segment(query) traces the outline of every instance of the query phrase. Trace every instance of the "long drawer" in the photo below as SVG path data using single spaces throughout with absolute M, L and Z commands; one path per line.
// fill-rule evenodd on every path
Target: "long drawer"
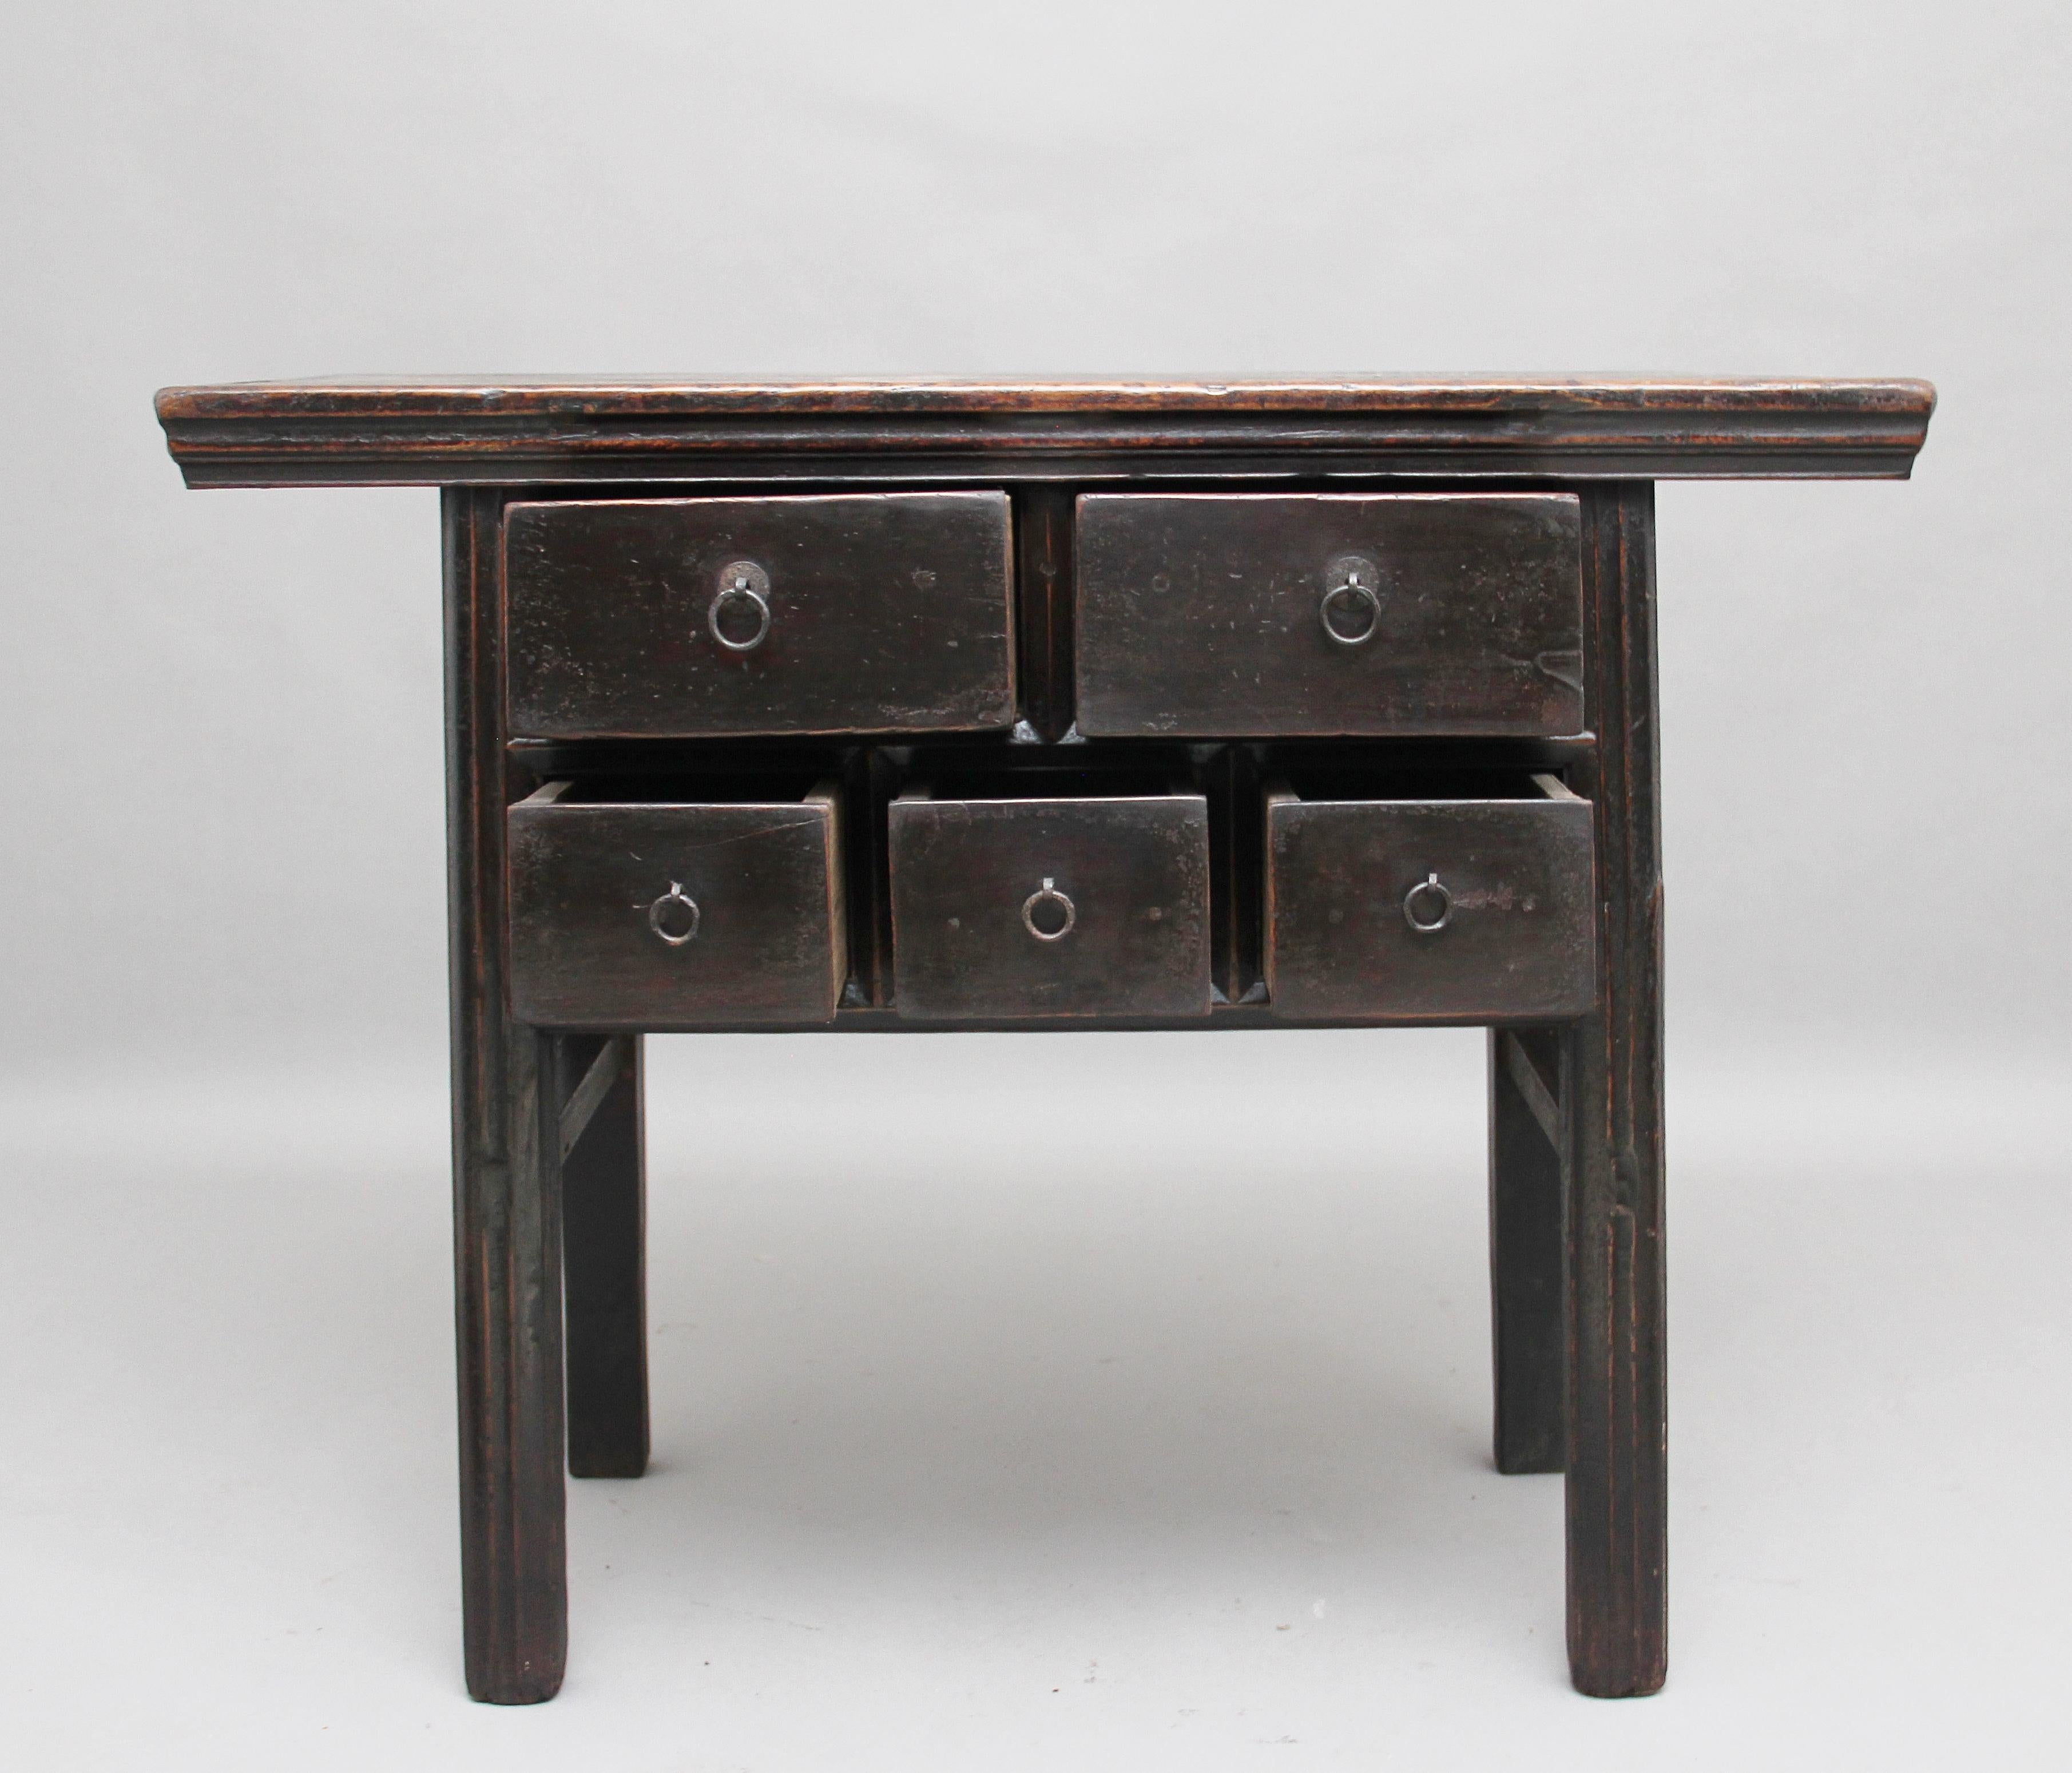
M 832 1020 L 847 971 L 839 823 L 835 792 L 826 784 L 793 796 L 747 787 L 722 800 L 709 784 L 581 784 L 557 780 L 508 809 L 508 965 L 512 1013 L 520 1022 L 594 1028 Z
M 1267 794 L 1265 819 L 1264 967 L 1269 999 L 1276 1014 L 1290 1019 L 1526 1020 L 1568 1018 L 1588 1011 L 1595 999 L 1593 808 L 1550 775 L 1416 779 L 1392 784 L 1324 780 L 1279 784 Z
M 509 730 L 520 738 L 668 737 L 973 730 L 1009 726 L 1014 719 L 1009 500 L 999 492 L 516 503 L 505 512 L 504 562 Z
M 1076 530 L 1078 727 L 1086 735 L 1566 735 L 1583 730 L 1580 503 L 1573 494 L 1098 494 L 1079 499 Z

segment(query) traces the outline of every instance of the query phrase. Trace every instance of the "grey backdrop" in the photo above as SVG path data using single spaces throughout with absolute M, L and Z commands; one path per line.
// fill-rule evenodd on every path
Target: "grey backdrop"
M 6 1174 L 17 1223 L 44 1227 L 13 1346 L 51 1351 L 18 1369 L 47 1446 L 79 1434 L 77 1386 L 149 1399 L 376 1317 L 406 1323 L 421 1417 L 369 1419 L 374 1438 L 427 1436 L 391 1512 L 420 1508 L 426 1597 L 368 1602 L 364 1638 L 450 1602 L 437 1092 L 444 1082 L 441 712 L 436 495 L 428 491 L 187 494 L 150 412 L 167 382 L 360 371 L 1214 372 L 1420 368 L 1902 373 L 1939 385 L 1942 404 L 1912 484 L 1664 485 L 1659 504 L 1669 929 L 1672 1226 L 1741 1202 L 1786 1230 L 1815 1189 L 1844 1173 L 1875 1211 L 1889 1261 L 1864 1268 L 1862 1225 L 1836 1220 L 1835 1259 L 1885 1277 L 1849 1298 L 1864 1323 L 2007 1302 L 2007 1259 L 2047 1246 L 2063 1176 L 2071 16 L 2062 4 L 783 6 L 31 2 L 10 11 L 1 133 L 5 363 L 7 1100 L 31 1129 Z M 1277 1116 L 1368 1095 L 1333 1161 L 1351 1177 L 1446 1113 L 1447 1248 L 1472 1289 L 1477 1057 L 1472 1037 L 1289 1036 L 1189 1058 L 1185 1039 L 1091 1045 L 960 1038 L 841 1055 L 794 1040 L 657 1052 L 658 1239 L 688 1200 L 746 1199 L 704 1161 L 729 1151 L 841 1215 L 789 1118 L 777 1147 L 749 1117 L 803 1078 L 830 1125 L 912 1139 L 914 1174 L 992 1177 L 1041 1228 L 1045 1180 L 1013 1165 L 1094 1163 L 1104 1126 L 1137 1156 L 1081 1206 L 1188 1220 L 1207 1126 L 1256 1138 Z M 1832 1275 L 1756 1220 L 1733 1282 L 1680 1298 L 1680 1371 L 1727 1372 L 1752 1284 L 1780 1319 L 1846 1315 Z M 179 1277 L 228 1302 L 255 1271 L 281 1283 L 241 1228 L 306 1202 L 313 1288 L 174 1355 L 154 1313 Z M 177 1606 L 149 1556 L 105 1571 L 102 1616 L 244 1617 L 242 1513 L 212 1516 L 222 1558 L 183 1567 Z M 1938 1368 L 1978 1461 L 2013 1469 L 2017 1426 L 2058 1366 Z M 95 1687 L 93 1627 L 19 1613 L 53 1742 Z M 234 1455 L 225 1437 L 159 1425 L 193 1469 L 250 1475 L 276 1444 L 255 1397 L 205 1390 L 193 1420 L 250 1407 Z M 1059 1117 L 1032 1078 L 1090 1092 L 1078 1144 L 1001 1155 L 999 1116 Z M 56 1573 L 93 1537 L 63 1460 L 21 1479 L 55 1513 L 35 1531 Z M 205 1735 L 278 1675 L 212 1648 L 188 1714 Z M 276 1732 L 253 1725 L 261 1765 L 334 1715 L 340 1664 L 308 1665 Z M 1886 1763 L 1930 1740 L 1927 1676 L 1849 1690 L 1895 1733 Z M 1931 1631 L 1919 1599 L 1871 1585 L 1834 1630 Z M 447 1624 L 409 1643 L 426 1714 L 451 1720 Z M 1971 1265 L 1936 1227 L 1947 1183 L 1982 1212 Z M 1503 1671 L 1421 1713 L 1441 1732 L 1511 1689 Z M 1222 1258 L 1240 1263 L 1267 1235 L 1234 1182 Z M 1551 1516 L 1521 1605 L 1552 1630 Z M 1736 1393 L 1739 1428 L 1796 1419 L 1775 1392 Z M 381 1522 L 339 1556 L 382 1567 Z M 377 1705 L 393 1671 L 353 1676 L 354 1705 Z M 1464 1331 L 1464 1388 L 1444 1407 L 1482 1408 Z M 1319 1228 L 1349 1224 L 1338 1195 L 1309 1202 Z M 332 1260 L 375 1290 L 330 1298 Z M 1928 1432 L 1887 1425 L 1902 1468 Z

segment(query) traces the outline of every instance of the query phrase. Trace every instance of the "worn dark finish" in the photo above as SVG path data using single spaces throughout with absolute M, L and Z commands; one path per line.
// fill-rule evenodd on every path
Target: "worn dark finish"
M 562 1680 L 566 1643 L 559 1109 L 549 1035 L 510 1019 L 504 956 L 505 806 L 525 786 L 508 761 L 501 707 L 500 615 L 496 575 L 498 496 L 457 489 L 444 494 L 450 936 L 462 1565 L 467 1684 L 474 1697 L 497 1703 L 530 1703 L 552 1697 Z
M 594 1028 L 750 1021 L 825 1021 L 833 1015 L 846 975 L 845 920 L 835 792 L 828 784 L 791 800 L 755 797 L 730 804 L 665 798 L 667 786 L 649 782 L 586 788 L 564 781 L 548 784 L 509 811 L 511 999 L 514 1014 L 527 1022 Z
M 352 378 L 165 389 L 156 404 L 171 450 L 190 485 L 413 484 L 849 480 L 945 483 L 1277 474 L 1585 480 L 1689 477 L 1906 477 L 1924 438 L 1935 393 L 1917 380 L 1523 376 L 1482 377 L 1379 376 L 1197 379 L 726 381 L 715 378 Z
M 1665 1660 L 1661 957 L 1651 479 L 1664 475 L 1905 476 L 1934 403 L 1922 382 L 1379 377 L 1242 382 L 327 382 L 166 390 L 158 409 L 190 484 L 441 483 L 446 533 L 455 1228 L 463 1609 L 468 1690 L 500 1703 L 551 1697 L 565 1658 L 564 1475 L 637 1476 L 648 1460 L 640 1034 L 670 1028 L 857 1031 L 1488 1024 L 1495 1458 L 1500 1470 L 1566 1471 L 1568 1647 L 1576 1685 L 1606 1697 L 1653 1692 Z
M 1574 495 L 1115 495 L 1082 497 L 1076 529 L 1078 726 L 1087 735 L 1566 734 L 1582 730 L 1579 508 Z
M 1600 746 L 1575 779 L 1594 809 L 1600 892 L 1597 1006 L 1564 1035 L 1559 1093 L 1568 1125 L 1567 1525 L 1569 1652 L 1575 1684 L 1585 1693 L 1613 1697 L 1651 1693 L 1661 1685 L 1666 1669 L 1666 1407 L 1663 1228 L 1662 877 L 1659 853 L 1652 488 L 1607 489 L 1589 500 L 1585 512 L 1586 687 L 1600 722 Z
M 514 734 L 543 738 L 959 730 L 1009 727 L 1014 708 L 1008 499 L 999 492 L 516 503 L 505 516 L 510 726 Z
M 1509 1475 L 1560 1472 L 1565 1459 L 1564 1266 L 1566 1240 L 1562 1183 L 1562 1139 L 1557 1101 L 1540 1067 L 1552 1059 L 1558 1077 L 1558 1036 L 1545 1030 L 1491 1030 L 1489 1039 L 1489 1174 L 1494 1399 L 1494 1460 L 1498 1471 Z
M 1001 799 L 931 797 L 911 789 L 890 808 L 890 862 L 897 1006 L 904 1016 L 929 1018 L 1017 1015 L 1202 1014 L 1209 1010 L 1208 824 L 1206 800 L 1190 792 Z
M 1414 778 L 1359 796 L 1356 784 L 1278 785 L 1266 800 L 1266 977 L 1269 1002 L 1283 1018 L 1378 1016 L 1392 1022 L 1539 1020 L 1580 1014 L 1594 998 L 1591 809 L 1550 775 L 1420 782 Z
M 644 1127 L 641 1037 L 560 1036 L 566 1072 L 605 1086 L 566 1147 L 562 1174 L 568 1470 L 578 1478 L 635 1478 L 644 1474 L 649 1454 L 645 1271 Z M 564 1108 L 565 1132 L 572 1119 Z
M 1276 1014 L 1266 1000 L 1263 982 L 1254 988 L 1250 1002 L 1226 1003 L 1212 970 L 1209 1009 L 1157 1014 L 1106 1010 L 1078 1014 L 1023 1014 L 1003 1007 L 956 1018 L 956 1030 L 1026 1033 L 1157 1032 L 1202 1035 L 1301 1028 L 1371 1029 L 1391 1026 L 1484 1028 L 1490 1025 L 1482 1016 L 1419 1018 L 1412 1022 L 1371 1013 L 1357 1017 L 1286 1017 Z M 650 1034 L 863 1034 L 927 1036 L 946 1030 L 944 1019 L 903 1014 L 894 1004 L 880 1007 L 859 1005 L 839 1010 L 832 1021 L 656 1023 L 645 1029 Z

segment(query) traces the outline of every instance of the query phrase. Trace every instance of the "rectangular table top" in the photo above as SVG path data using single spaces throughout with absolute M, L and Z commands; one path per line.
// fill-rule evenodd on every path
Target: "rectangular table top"
M 765 474 L 838 480 L 1133 478 L 1218 473 L 1562 480 L 1675 478 L 1906 478 L 1924 439 L 1935 390 L 1920 380 L 1503 375 L 1323 375 L 1260 377 L 1100 377 L 345 376 L 166 389 L 155 402 L 172 454 L 191 486 L 508 484 L 709 480 Z

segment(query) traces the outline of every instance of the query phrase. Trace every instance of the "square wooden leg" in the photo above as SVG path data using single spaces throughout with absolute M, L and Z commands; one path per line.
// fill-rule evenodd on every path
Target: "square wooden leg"
M 644 1275 L 644 1147 L 641 1037 L 565 1040 L 571 1105 L 584 1110 L 579 1127 L 564 1126 L 562 1184 L 569 1471 L 577 1478 L 639 1477 L 646 1471 L 650 1445 Z M 578 1096 L 586 1076 L 604 1084 L 592 1104 Z
M 455 1257 L 464 1633 L 468 1690 L 475 1698 L 501 1704 L 530 1703 L 551 1697 L 560 1686 L 566 1655 L 560 1216 L 545 1070 L 547 1038 L 528 1028 L 503 1030 L 502 1090 L 487 1103 L 462 1090 L 456 1112 Z
M 496 570 L 496 495 L 450 488 L 442 494 L 446 547 L 450 948 L 461 1530 L 466 1676 L 470 1694 L 491 1703 L 524 1704 L 552 1698 L 562 1681 L 566 1644 L 562 1317 L 558 1106 L 552 1037 L 508 1019 L 503 957 L 504 811 L 516 787 L 504 750 Z
M 1560 1035 L 1552 1030 L 1491 1030 L 1489 1038 L 1489 1174 L 1494 1398 L 1494 1458 L 1498 1471 L 1507 1475 L 1560 1472 L 1565 1460 L 1564 1267 L 1565 1253 L 1560 1122 L 1558 1096 Z
M 1574 1683 L 1581 1692 L 1605 1697 L 1654 1693 L 1666 1674 L 1666 1392 L 1663 1222 L 1662 948 L 1651 487 L 1599 488 L 1585 503 L 1586 693 L 1599 741 L 1573 784 L 1594 804 L 1599 901 L 1597 1008 L 1562 1039 L 1560 1096 L 1567 1131 L 1568 1452 L 1567 1475 L 1568 1641 Z

